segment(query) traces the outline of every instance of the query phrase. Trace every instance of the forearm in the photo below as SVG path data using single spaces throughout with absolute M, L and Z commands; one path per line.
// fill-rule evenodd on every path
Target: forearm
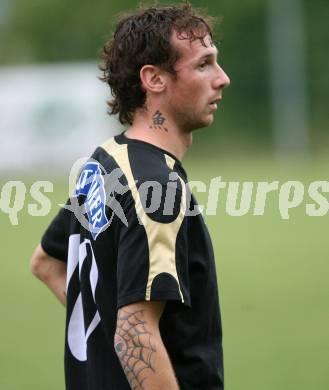
M 144 317 L 142 311 L 127 311 L 125 310 L 118 314 L 118 323 L 115 338 L 115 348 L 119 359 L 123 369 L 132 389 L 141 390 L 164 390 L 168 389 L 173 390 L 178 390 L 179 388 L 168 354 L 162 340 L 158 328 L 152 327 Z
M 43 250 L 39 244 L 32 257 L 31 262 L 31 270 L 33 274 L 47 286 L 61 303 L 65 306 L 66 304 L 66 274 L 67 268 L 65 263 L 46 254 Z
M 57 273 L 58 272 L 51 274 L 42 279 L 41 277 L 40 279 L 52 292 L 61 303 L 65 306 L 66 306 L 66 271 L 64 274 L 63 272 Z

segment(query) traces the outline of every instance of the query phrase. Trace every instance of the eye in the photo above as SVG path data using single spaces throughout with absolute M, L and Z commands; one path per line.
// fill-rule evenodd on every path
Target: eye
M 206 58 L 202 60 L 201 61 L 198 66 L 198 68 L 200 71 L 204 71 L 205 70 L 209 67 L 212 66 L 213 62 L 214 61 L 210 58 Z
M 208 63 L 206 61 L 202 62 L 201 64 L 199 64 L 198 68 L 202 70 L 203 70 L 207 67 Z

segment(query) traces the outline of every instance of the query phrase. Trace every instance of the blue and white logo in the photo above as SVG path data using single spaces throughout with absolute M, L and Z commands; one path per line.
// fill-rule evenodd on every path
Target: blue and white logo
M 95 240 L 101 232 L 108 222 L 105 210 L 106 196 L 103 175 L 99 164 L 95 162 L 88 162 L 80 175 L 75 191 L 75 196 L 84 195 L 86 198 L 84 203 L 89 223 L 89 230 Z

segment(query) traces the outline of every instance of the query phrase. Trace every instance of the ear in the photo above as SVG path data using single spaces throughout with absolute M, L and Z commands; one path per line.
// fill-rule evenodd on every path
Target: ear
M 163 71 L 156 66 L 152 65 L 145 65 L 141 68 L 140 73 L 140 78 L 142 86 L 146 92 L 147 91 L 158 93 L 164 91 L 166 85 L 165 84 L 165 78 L 163 74 Z

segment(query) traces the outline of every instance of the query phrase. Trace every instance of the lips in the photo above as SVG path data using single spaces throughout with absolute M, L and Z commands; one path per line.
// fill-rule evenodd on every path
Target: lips
M 221 99 L 221 97 L 218 97 L 210 101 L 210 104 L 217 104 Z
M 221 100 L 221 97 L 217 97 L 219 98 L 216 98 L 213 100 L 209 102 L 209 106 L 210 106 L 212 110 L 217 110 L 218 107 L 217 103 Z

